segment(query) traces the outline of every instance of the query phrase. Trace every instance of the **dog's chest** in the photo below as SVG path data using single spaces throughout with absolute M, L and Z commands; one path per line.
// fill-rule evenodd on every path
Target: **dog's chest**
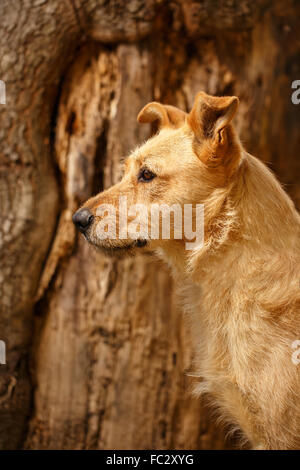
M 260 326 L 256 324 L 252 302 L 240 293 L 240 287 L 237 283 L 231 286 L 216 282 L 210 279 L 198 285 L 187 283 L 182 290 L 183 303 L 191 324 L 191 333 L 195 351 L 197 368 L 196 373 L 200 375 L 207 381 L 214 382 L 238 384 L 243 389 L 247 389 L 247 370 L 260 360 L 260 354 L 256 342 L 258 341 Z

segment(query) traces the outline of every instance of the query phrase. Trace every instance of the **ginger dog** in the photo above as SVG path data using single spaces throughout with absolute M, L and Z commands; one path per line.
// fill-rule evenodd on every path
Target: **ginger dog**
M 238 108 L 238 99 L 234 97 L 215 97 L 199 92 L 190 113 L 155 102 L 147 104 L 137 116 L 140 123 L 159 122 L 159 132 L 134 151 L 126 160 L 125 174 L 120 183 L 88 200 L 73 217 L 74 222 L 90 243 L 109 254 L 132 254 L 150 249 L 168 263 L 178 284 L 191 326 L 196 354 L 195 373 L 199 378 L 197 393 L 208 393 L 224 419 L 243 431 L 245 438 L 257 449 L 300 449 L 300 364 L 292 360 L 294 342 L 300 339 L 300 217 L 290 199 L 268 168 L 244 150 L 231 122 Z M 97 235 L 97 224 L 103 220 L 103 214 L 97 214 L 97 208 L 103 204 L 109 204 L 118 208 L 120 195 L 126 196 L 128 204 L 142 204 L 149 208 L 155 203 L 169 205 L 204 204 L 204 243 L 187 251 L 184 238 L 156 239 L 137 237 L 103 239 Z M 119 220 L 121 210 L 115 209 Z

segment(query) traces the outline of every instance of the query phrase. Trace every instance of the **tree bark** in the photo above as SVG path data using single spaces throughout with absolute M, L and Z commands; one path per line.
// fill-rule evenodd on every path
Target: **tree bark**
M 0 448 L 138 448 L 197 448 L 206 449 L 231 447 L 235 442 L 225 440 L 224 431 L 216 425 L 204 403 L 191 395 L 193 378 L 188 376 L 193 354 L 186 325 L 177 302 L 173 284 L 167 269 L 150 256 L 118 260 L 106 259 L 75 234 L 71 221 L 72 212 L 88 197 L 118 181 L 121 176 L 123 157 L 151 134 L 151 128 L 136 124 L 136 116 L 145 103 L 154 99 L 190 110 L 196 93 L 201 89 L 213 94 L 234 94 L 240 97 L 241 105 L 236 124 L 247 150 L 269 163 L 300 207 L 298 109 L 291 101 L 291 82 L 300 78 L 298 30 L 300 25 L 299 6 L 295 0 L 288 0 L 283 7 L 280 1 L 219 0 L 193 1 L 130 0 L 113 2 L 89 0 L 17 0 L 13 2 L 3 0 L 0 5 L 1 24 L 0 47 L 0 79 L 6 82 L 6 105 L 0 105 L 1 177 L 0 284 L 1 292 L 0 336 L 7 341 L 7 366 L 0 366 Z

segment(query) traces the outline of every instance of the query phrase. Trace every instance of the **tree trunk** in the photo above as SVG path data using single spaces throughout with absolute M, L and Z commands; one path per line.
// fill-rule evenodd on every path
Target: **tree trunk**
M 208 449 L 230 447 L 234 442 L 225 440 L 224 431 L 216 425 L 202 401 L 191 396 L 193 378 L 188 376 L 193 354 L 186 325 L 177 302 L 173 284 L 167 269 L 149 256 L 119 260 L 108 259 L 91 248 L 74 230 L 71 221 L 72 212 L 91 195 L 120 180 L 123 157 L 151 134 L 151 128 L 136 124 L 136 116 L 145 103 L 155 99 L 189 110 L 199 89 L 212 94 L 235 94 L 241 98 L 241 107 L 235 124 L 247 149 L 270 164 L 300 208 L 298 108 L 291 103 L 292 81 L 300 78 L 299 45 L 300 10 L 297 0 L 280 1 L 220 0 L 193 1 L 130 0 L 126 1 L 64 0 L 1 0 L 0 77 L 6 84 L 6 105 L 1 105 L 1 230 L 0 279 L 1 297 L 0 338 L 7 342 L 7 365 L 0 365 L 0 448 L 47 448 L 132 449 L 157 448 Z

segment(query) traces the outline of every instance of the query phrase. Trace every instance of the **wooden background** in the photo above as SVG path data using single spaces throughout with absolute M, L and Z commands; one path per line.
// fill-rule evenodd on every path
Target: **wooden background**
M 193 378 L 188 375 L 193 355 L 187 329 L 174 295 L 172 282 L 166 268 L 147 256 L 119 261 L 104 258 L 76 235 L 71 222 L 72 212 L 88 197 L 118 181 L 121 173 L 121 161 L 135 145 L 149 136 L 150 127 L 136 124 L 137 113 L 149 101 L 154 99 L 189 110 L 198 91 L 203 90 L 212 94 L 236 94 L 241 100 L 236 125 L 246 149 L 270 165 L 300 208 L 299 107 L 291 103 L 292 81 L 300 78 L 300 3 L 295 0 L 205 0 L 199 1 L 177 0 L 1 0 L 0 5 L 0 78 L 6 82 L 7 105 L 0 105 L 0 300 L 0 337 L 7 340 L 7 366 L 0 366 L 0 448 L 87 449 L 214 449 L 235 446 L 237 439 L 225 440 L 225 432 L 215 421 L 203 402 L 191 396 Z

